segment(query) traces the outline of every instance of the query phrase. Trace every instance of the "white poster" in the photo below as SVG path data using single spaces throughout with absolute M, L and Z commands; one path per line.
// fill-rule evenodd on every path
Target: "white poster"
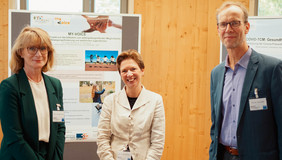
M 249 17 L 250 28 L 249 32 L 246 37 L 246 38 L 248 45 L 259 53 L 282 59 L 282 29 L 281 31 L 282 25 L 282 17 Z M 220 62 L 224 61 L 227 54 L 227 50 L 226 49 L 221 42 L 221 51 Z
M 52 71 L 46 73 L 61 80 L 63 86 L 63 90 L 66 131 L 66 142 L 77 142 L 96 141 L 97 135 L 97 127 L 101 109 L 104 99 L 108 95 L 121 89 L 121 80 L 115 65 L 117 56 L 121 51 L 122 25 L 122 16 L 104 16 L 82 15 L 30 14 L 31 23 L 29 24 L 33 27 L 39 27 L 48 32 L 50 36 L 55 49 L 55 64 Z
M 281 59 L 282 59 L 282 29 L 281 31 L 282 25 L 282 17 L 270 18 L 249 17 L 251 18 L 249 19 L 250 25 L 250 30 L 248 34 L 247 35 L 247 43 L 255 50 L 260 53 L 275 57 Z

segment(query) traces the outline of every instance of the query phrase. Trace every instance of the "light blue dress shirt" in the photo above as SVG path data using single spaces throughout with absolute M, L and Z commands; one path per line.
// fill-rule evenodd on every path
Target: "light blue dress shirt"
M 220 143 L 226 146 L 237 148 L 237 138 L 236 134 L 237 130 L 238 116 L 239 110 L 242 91 L 243 86 L 246 74 L 246 72 L 249 61 L 251 54 L 252 50 L 249 46 L 249 48 L 246 53 L 242 56 L 238 63 L 235 65 L 234 70 L 231 69 L 228 62 L 228 54 L 225 61 L 225 67 L 226 69 L 224 83 L 222 99 L 222 102 L 223 106 L 221 112 L 223 116 L 222 126 L 220 136 Z

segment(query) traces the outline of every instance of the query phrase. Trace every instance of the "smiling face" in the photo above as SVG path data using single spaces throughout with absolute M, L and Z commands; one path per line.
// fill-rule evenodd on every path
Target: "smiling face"
M 39 48 L 37 52 L 33 55 L 34 54 L 30 54 L 29 47 L 26 47 L 22 49 L 21 56 L 24 60 L 24 67 L 26 71 L 36 70 L 40 70 L 40 72 L 45 65 L 46 65 L 48 58 L 48 52 L 44 54 L 40 52 L 40 47 L 43 47 L 38 45 L 41 45 L 39 44 L 34 46 L 29 46 L 32 47 Z M 46 47 L 48 46 L 43 46 Z
M 140 89 L 141 87 L 141 78 L 144 74 L 144 69 L 140 69 L 140 68 L 136 62 L 132 59 L 129 58 L 122 61 L 120 65 L 120 74 L 123 81 L 128 89 Z
M 17 73 L 24 67 L 25 67 L 25 71 L 27 69 L 36 69 L 41 68 L 42 73 L 43 72 L 47 72 L 52 68 L 54 61 L 54 49 L 51 41 L 49 36 L 47 32 L 39 28 L 33 27 L 28 27 L 30 26 L 23 28 L 19 35 L 15 41 L 15 43 L 11 51 L 11 55 L 10 66 L 12 72 Z M 39 49 L 38 53 L 34 51 L 38 50 Z M 29 50 L 31 54 L 28 53 Z M 49 52 L 47 54 L 46 51 L 47 51 Z M 45 55 L 41 55 L 43 54 L 45 53 Z
M 246 39 L 246 35 L 249 31 L 250 24 L 247 22 L 245 23 L 243 11 L 237 6 L 231 6 L 221 11 L 218 15 L 218 23 L 222 23 L 223 22 L 227 23 L 236 21 L 240 21 L 240 26 L 235 28 L 235 27 L 232 28 L 229 23 L 228 25 L 227 25 L 225 30 L 220 30 L 219 27 L 217 27 L 219 36 L 222 42 L 228 50 L 229 49 L 233 49 L 242 47 L 247 45 Z

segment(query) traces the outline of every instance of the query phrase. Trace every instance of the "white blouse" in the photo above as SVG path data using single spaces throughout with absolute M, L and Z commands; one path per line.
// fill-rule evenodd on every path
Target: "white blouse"
M 31 87 L 32 92 L 35 104 L 36 111 L 37 115 L 38 122 L 39 140 L 40 141 L 49 142 L 50 130 L 50 114 L 48 100 L 47 93 L 45 85 L 43 78 L 42 79 L 40 82 L 36 82 L 28 78 L 29 79 L 29 83 Z

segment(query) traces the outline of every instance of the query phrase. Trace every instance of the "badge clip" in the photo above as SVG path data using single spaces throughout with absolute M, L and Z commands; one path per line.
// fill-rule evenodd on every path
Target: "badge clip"
M 61 105 L 60 104 L 56 104 L 58 112 L 60 109 Z
M 258 98 L 259 98 L 258 93 L 258 89 L 256 87 L 254 90 L 255 97 Z

